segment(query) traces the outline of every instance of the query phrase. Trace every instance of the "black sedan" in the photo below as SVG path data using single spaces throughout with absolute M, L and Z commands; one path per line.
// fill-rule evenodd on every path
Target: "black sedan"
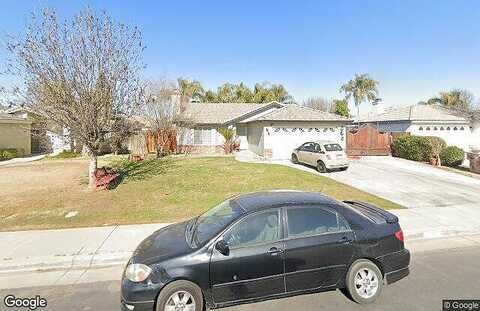
M 355 201 L 340 202 L 318 193 L 291 191 L 273 191 L 241 195 L 227 200 L 197 218 L 169 226 L 157 231 L 139 245 L 126 267 L 122 282 L 122 310 L 137 311 L 143 310 L 172 311 L 201 311 L 205 308 L 217 308 L 245 303 L 341 288 L 346 288 L 353 300 L 359 303 L 372 303 L 380 294 L 384 285 L 398 281 L 409 274 L 410 253 L 404 246 L 403 235 L 396 216 L 372 205 Z

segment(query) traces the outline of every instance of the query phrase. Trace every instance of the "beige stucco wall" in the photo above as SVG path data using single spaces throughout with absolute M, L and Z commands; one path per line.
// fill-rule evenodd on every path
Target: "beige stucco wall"
M 0 120 L 0 149 L 23 149 L 25 154 L 27 155 L 31 153 L 31 142 L 30 127 L 30 123 L 9 121 L 8 122 Z

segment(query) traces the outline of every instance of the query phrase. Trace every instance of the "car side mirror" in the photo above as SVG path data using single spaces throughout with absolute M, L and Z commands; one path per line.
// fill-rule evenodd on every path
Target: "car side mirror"
M 216 243 L 215 248 L 217 250 L 222 254 L 225 256 L 227 256 L 229 255 L 230 249 L 228 243 L 223 240 L 221 240 Z

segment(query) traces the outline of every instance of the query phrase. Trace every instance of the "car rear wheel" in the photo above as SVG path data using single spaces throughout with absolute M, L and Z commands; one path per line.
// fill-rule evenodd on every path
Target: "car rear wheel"
M 382 291 L 383 285 L 383 278 L 380 269 L 372 262 L 368 260 L 358 260 L 351 266 L 347 275 L 347 288 L 350 295 L 355 302 L 362 304 L 370 303 L 376 300 Z
M 292 163 L 297 164 L 298 162 L 298 157 L 294 154 L 292 154 L 291 159 Z
M 203 296 L 200 288 L 192 282 L 182 280 L 180 281 L 176 281 L 166 286 L 160 293 L 158 297 L 156 311 L 203 311 Z
M 318 161 L 317 164 L 317 168 L 318 172 L 322 173 L 326 173 L 327 171 L 327 169 L 325 165 L 322 161 Z

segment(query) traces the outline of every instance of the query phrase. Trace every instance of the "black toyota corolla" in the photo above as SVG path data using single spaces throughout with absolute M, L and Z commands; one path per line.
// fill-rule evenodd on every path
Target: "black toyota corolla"
M 402 279 L 409 274 L 410 252 L 404 247 L 403 236 L 397 217 L 386 211 L 366 203 L 351 201 L 338 202 L 319 193 L 291 191 L 273 191 L 241 195 L 225 201 L 199 217 L 158 230 L 140 244 L 127 265 L 122 279 L 122 310 L 193 311 L 201 311 L 205 308 L 216 308 L 282 297 L 342 288 L 346 288 L 352 299 L 359 303 L 373 302 L 380 294 L 383 286 Z

